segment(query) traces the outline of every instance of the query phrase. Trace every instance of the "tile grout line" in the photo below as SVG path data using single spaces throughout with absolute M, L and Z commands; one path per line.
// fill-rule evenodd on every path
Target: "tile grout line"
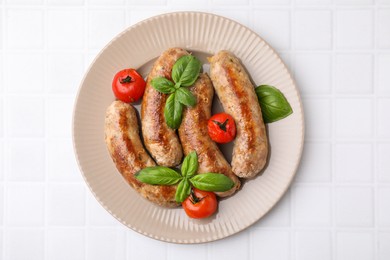
M 335 260 L 337 257 L 336 251 L 337 245 L 336 218 L 336 188 L 337 190 L 336 183 L 335 173 L 336 168 L 335 163 L 335 147 L 337 143 L 335 140 L 336 138 L 336 126 L 335 122 L 336 110 L 335 105 L 336 107 L 336 65 L 336 60 L 337 28 L 337 12 L 336 7 L 334 1 L 329 5 L 331 6 L 332 18 L 331 22 L 332 24 L 332 39 L 331 52 L 332 50 L 331 59 L 331 75 L 331 107 L 332 105 L 331 112 L 331 163 L 331 185 L 332 183 L 331 192 L 331 213 L 330 211 L 331 219 L 331 225 L 330 234 L 331 239 L 330 243 L 331 249 L 331 259 Z
M 49 178 L 49 168 L 48 161 L 49 163 L 48 152 L 48 145 L 49 147 L 48 136 L 49 123 L 48 102 L 49 102 L 47 92 L 48 94 L 48 62 L 49 56 L 47 52 L 48 48 L 48 18 L 47 1 L 49 0 L 44 0 L 43 5 L 44 5 L 43 10 L 44 15 L 43 24 L 43 42 L 44 64 L 44 69 L 43 67 L 44 75 L 43 83 L 44 105 L 44 146 L 45 150 L 44 152 L 45 166 L 44 168 L 45 172 L 44 177 L 45 175 L 44 205 L 44 259 L 48 259 L 49 247 L 48 243 L 49 241 L 48 235 L 49 233 L 48 229 L 49 225 L 49 212 L 48 208 L 49 204 L 49 193 L 48 195 L 50 185 Z

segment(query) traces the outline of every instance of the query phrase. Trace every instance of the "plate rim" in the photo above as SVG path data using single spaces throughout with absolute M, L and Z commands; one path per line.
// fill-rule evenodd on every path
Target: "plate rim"
M 284 197 L 291 186 L 292 182 L 296 176 L 299 167 L 302 160 L 305 138 L 305 119 L 302 98 L 297 86 L 295 79 L 283 60 L 280 57 L 279 53 L 265 40 L 257 33 L 253 30 L 239 22 L 225 16 L 209 12 L 195 11 L 175 11 L 173 12 L 167 12 L 149 17 L 127 27 L 115 36 L 98 52 L 85 71 L 79 85 L 74 99 L 72 115 L 71 128 L 72 142 L 73 152 L 81 175 L 85 183 L 93 195 L 100 205 L 124 226 L 138 233 L 158 241 L 166 242 L 174 244 L 202 244 L 220 240 L 242 232 L 250 227 L 269 213 L 280 201 Z M 161 19 L 176 15 L 205 15 L 219 18 L 238 25 L 248 31 L 266 44 L 287 72 L 289 80 L 291 80 L 294 92 L 297 96 L 298 102 L 300 108 L 301 126 L 301 141 L 299 145 L 299 151 L 297 151 L 298 156 L 292 172 L 287 181 L 287 185 L 277 198 L 275 203 L 265 211 L 263 215 L 256 218 L 255 220 L 239 230 L 226 235 L 226 233 L 216 237 L 211 236 L 206 239 L 200 241 L 192 240 L 179 240 L 168 239 L 162 236 L 150 234 L 135 226 L 113 213 L 93 189 L 87 178 L 80 161 L 76 146 L 75 136 L 76 132 L 75 120 L 81 91 L 87 77 L 96 62 L 109 47 L 122 36 L 135 28 L 142 26 L 144 24 L 157 19 Z

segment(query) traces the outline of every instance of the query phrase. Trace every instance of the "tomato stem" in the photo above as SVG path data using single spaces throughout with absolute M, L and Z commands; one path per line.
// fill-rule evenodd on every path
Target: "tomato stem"
M 226 126 L 229 119 L 226 119 L 223 123 L 217 122 L 219 121 L 212 120 L 213 122 L 219 126 L 219 128 L 225 132 L 227 131 L 227 130 Z
M 128 83 L 132 82 L 132 79 L 128 74 L 126 78 L 122 78 L 120 79 L 120 83 Z
M 190 200 L 193 204 L 195 204 L 199 202 L 205 198 L 200 198 L 196 196 L 193 189 L 191 189 Z

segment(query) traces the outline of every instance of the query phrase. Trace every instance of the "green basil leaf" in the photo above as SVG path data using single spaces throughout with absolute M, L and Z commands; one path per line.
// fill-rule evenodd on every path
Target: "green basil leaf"
M 135 174 L 136 179 L 144 183 L 145 183 L 153 185 L 173 185 L 177 183 L 183 178 L 179 173 L 174 170 L 167 167 L 157 166 L 153 167 L 148 167 L 141 170 Z
M 175 196 L 175 200 L 179 203 L 183 202 L 190 194 L 191 190 L 191 187 L 189 182 L 188 179 L 184 178 L 179 184 L 176 191 Z
M 184 158 L 181 168 L 182 175 L 189 178 L 193 176 L 197 172 L 198 166 L 198 159 L 197 155 L 195 151 L 194 151 L 190 153 Z
M 202 173 L 204 174 L 200 174 L 196 175 L 190 179 L 190 181 L 194 187 L 205 191 L 222 192 L 230 190 L 234 186 L 234 182 L 229 178 L 226 176 L 222 174 L 216 173 Z
M 185 55 L 178 59 L 175 63 L 172 69 L 172 79 L 173 79 L 175 83 L 179 83 L 183 86 L 191 86 L 195 82 L 199 75 L 199 73 L 201 69 L 201 62 L 195 57 L 191 55 Z
M 179 127 L 182 120 L 182 114 L 183 106 L 177 99 L 175 93 L 172 93 L 168 98 L 166 102 L 164 110 L 164 114 L 165 120 L 168 126 L 173 129 L 177 129 Z
M 151 83 L 152 87 L 158 91 L 165 94 L 170 94 L 174 92 L 175 92 L 175 84 L 171 81 L 164 77 L 163 77 L 152 78 Z
M 276 88 L 272 86 L 266 85 L 261 85 L 255 89 L 261 108 L 264 122 L 267 123 L 271 123 L 282 119 L 288 116 L 293 113 L 293 111 L 289 103 L 283 94 Z
M 191 92 L 191 91 L 186 88 L 180 87 L 182 88 L 177 89 L 176 93 L 175 91 L 176 97 L 180 103 L 184 104 L 183 105 L 192 107 L 196 105 L 196 98 Z

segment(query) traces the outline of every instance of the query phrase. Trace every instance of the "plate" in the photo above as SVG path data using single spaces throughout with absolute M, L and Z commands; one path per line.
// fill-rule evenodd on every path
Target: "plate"
M 98 55 L 84 76 L 76 99 L 73 117 L 73 140 L 76 157 L 84 179 L 101 205 L 123 224 L 140 233 L 155 239 L 175 243 L 201 243 L 220 239 L 234 234 L 250 226 L 264 216 L 280 199 L 288 188 L 296 172 L 302 153 L 304 134 L 303 110 L 298 90 L 286 66 L 272 48 L 254 32 L 242 25 L 227 18 L 208 13 L 190 12 L 176 12 L 153 17 L 131 26 L 112 40 Z M 270 146 L 270 157 L 267 167 L 262 175 L 245 182 L 241 190 L 231 197 L 220 201 L 218 212 L 213 217 L 202 220 L 194 220 L 187 217 L 182 209 L 167 209 L 159 207 L 142 198 L 128 185 L 116 169 L 107 150 L 104 140 L 104 126 L 105 110 L 114 99 L 111 89 L 112 76 L 121 69 L 128 67 L 136 68 L 145 74 L 155 59 L 168 47 L 182 47 L 201 57 L 204 61 L 205 57 L 224 49 L 232 52 L 240 58 L 256 85 L 265 84 L 273 85 L 282 91 L 291 105 L 294 112 L 291 116 L 267 126 Z

